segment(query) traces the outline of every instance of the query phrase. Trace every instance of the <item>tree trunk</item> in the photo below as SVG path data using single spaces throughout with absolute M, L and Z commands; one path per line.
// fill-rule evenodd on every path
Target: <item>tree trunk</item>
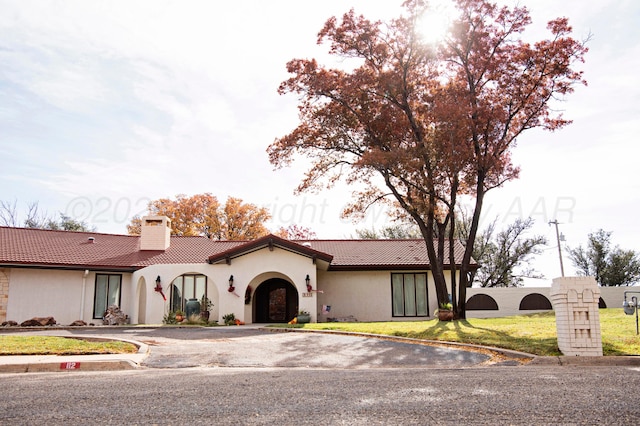
M 480 216 L 485 193 L 484 186 L 484 176 L 479 173 L 478 181 L 476 189 L 476 200 L 473 213 L 471 225 L 460 269 L 460 273 L 459 300 L 466 301 L 466 291 L 468 284 L 472 254 L 476 236 L 479 226 Z M 466 318 L 466 303 L 459 303 L 457 311 L 458 318 Z
M 414 212 L 410 212 L 419 227 L 423 236 L 425 244 L 427 250 L 428 258 L 434 280 L 434 283 L 438 305 L 448 302 L 448 293 L 442 263 L 442 259 L 438 257 L 434 243 L 435 238 L 433 234 L 434 226 L 434 213 L 432 208 L 427 214 L 427 220 L 425 224 L 424 219 Z

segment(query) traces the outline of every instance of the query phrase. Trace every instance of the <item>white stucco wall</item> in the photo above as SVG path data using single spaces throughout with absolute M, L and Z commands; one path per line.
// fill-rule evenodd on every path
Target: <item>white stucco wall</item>
M 81 319 L 89 323 L 101 324 L 101 320 L 93 319 L 93 305 L 95 289 L 95 275 L 101 271 L 90 271 L 86 277 L 84 270 L 74 271 L 40 269 L 12 268 L 10 272 L 9 301 L 7 308 L 7 320 L 12 320 L 19 323 L 34 317 L 44 317 L 53 316 L 59 325 L 67 325 L 76 320 Z M 127 296 L 131 288 L 131 273 L 122 273 L 121 308 L 127 315 L 131 310 L 131 299 Z M 83 284 L 85 289 L 84 294 L 84 304 L 81 303 Z
M 351 272 L 319 271 L 318 276 L 323 292 L 318 295 L 318 309 L 320 313 L 323 305 L 331 305 L 331 311 L 326 315 L 320 314 L 319 322 L 325 322 L 329 318 L 339 318 L 353 316 L 359 321 L 393 321 L 424 320 L 426 317 L 393 317 L 392 304 L 391 271 L 355 271 Z M 431 271 L 422 271 L 427 273 L 427 288 L 429 312 L 431 317 L 438 306 Z M 414 271 L 408 271 L 405 273 L 422 273 Z M 396 273 L 403 273 L 401 270 Z
M 169 307 L 170 283 L 181 274 L 202 274 L 207 276 L 207 294 L 214 304 L 210 318 L 221 322 L 225 314 L 234 313 L 237 318 L 247 323 L 253 323 L 255 297 L 250 305 L 244 305 L 244 294 L 249 284 L 254 294 L 260 284 L 272 278 L 279 278 L 288 281 L 297 289 L 299 309 L 309 311 L 313 321 L 325 322 L 328 318 L 354 317 L 360 321 L 389 321 L 422 320 L 426 317 L 392 317 L 391 271 L 363 271 L 345 272 L 325 271 L 317 268 L 310 258 L 276 247 L 271 251 L 266 248 L 232 259 L 230 266 L 224 263 L 212 265 L 206 263 L 192 264 L 154 265 L 132 273 L 122 273 L 121 310 L 131 318 L 131 323 L 160 324 Z M 93 318 L 93 310 L 96 273 L 114 273 L 106 271 L 91 271 L 84 277 L 85 270 L 72 271 L 22 268 L 4 268 L 3 272 L 9 283 L 6 319 L 21 322 L 34 317 L 53 316 L 59 324 L 66 325 L 78 319 L 99 325 L 102 320 Z M 506 316 L 537 312 L 519 310 L 520 303 L 527 294 L 538 293 L 550 298 L 550 287 L 518 288 L 467 288 L 467 300 L 475 294 L 487 294 L 496 301 L 500 310 L 484 311 L 467 311 L 467 317 L 475 318 Z M 608 308 L 621 308 L 624 290 L 636 289 L 636 287 L 601 287 L 601 296 Z M 438 308 L 432 274 L 427 270 L 427 284 L 430 316 Z M 154 291 L 155 281 L 159 274 L 167 301 Z M 235 294 L 227 291 L 230 274 L 234 276 Z M 305 278 L 309 274 L 314 292 L 307 293 Z M 322 305 L 331 305 L 331 312 L 326 315 L 321 314 Z
M 132 323 L 161 324 L 164 316 L 169 311 L 171 282 L 177 277 L 184 274 L 201 274 L 207 276 L 207 291 L 208 297 L 214 305 L 211 311 L 210 320 L 217 319 L 220 302 L 218 288 L 225 285 L 228 278 L 224 280 L 220 277 L 212 275 L 211 270 L 205 262 L 201 264 L 179 264 L 157 265 L 144 268 L 133 273 L 132 279 L 133 283 L 127 296 L 131 301 L 132 309 L 130 315 Z M 155 291 L 156 279 L 160 275 L 163 292 L 166 297 L 166 302 L 160 293 Z M 140 315 L 140 298 L 147 300 L 144 309 L 144 319 Z
M 207 276 L 207 291 L 209 299 L 213 302 L 210 319 L 223 323 L 222 317 L 232 312 L 236 318 L 247 323 L 253 323 L 253 304 L 245 305 L 244 297 L 247 286 L 251 285 L 253 292 L 264 281 L 271 278 L 282 278 L 294 285 L 299 292 L 299 309 L 304 309 L 312 313 L 312 322 L 316 317 L 316 292 L 312 293 L 310 297 L 302 297 L 306 290 L 305 278 L 308 273 L 311 279 L 311 285 L 316 289 L 316 267 L 310 258 L 275 247 L 273 251 L 266 248 L 232 259 L 230 266 L 224 263 L 211 265 L 206 263 L 192 264 L 154 265 L 135 272 L 132 279 L 135 284 L 131 286 L 128 296 L 132 301 L 131 323 L 140 323 L 140 293 L 138 288 L 141 278 L 145 283 L 146 308 L 144 321 L 148 323 L 159 324 L 169 309 L 170 285 L 175 278 L 183 274 L 202 274 Z M 162 286 L 168 301 L 163 301 L 162 296 L 154 291 L 156 277 L 161 276 Z M 235 293 L 228 292 L 229 278 L 233 274 Z
M 261 283 L 270 278 L 281 278 L 291 283 L 298 291 L 299 310 L 306 310 L 310 312 L 313 322 L 317 318 L 316 305 L 317 292 L 312 292 L 309 296 L 304 296 L 307 292 L 305 280 L 307 274 L 310 278 L 310 283 L 315 290 L 317 287 L 316 266 L 310 258 L 276 247 L 271 251 L 265 248 L 231 260 L 231 264 L 213 265 L 211 266 L 228 278 L 233 273 L 236 291 L 241 297 L 229 302 L 227 311 L 221 314 L 233 313 L 242 320 L 248 323 L 253 322 L 251 305 L 244 305 L 244 295 L 247 285 L 251 285 L 254 292 Z M 229 298 L 229 293 L 225 290 Z

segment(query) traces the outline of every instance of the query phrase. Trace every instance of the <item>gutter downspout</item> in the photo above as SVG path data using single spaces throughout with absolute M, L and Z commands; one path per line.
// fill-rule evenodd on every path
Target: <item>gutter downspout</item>
M 83 275 L 82 288 L 81 295 L 81 299 L 80 314 L 79 319 L 83 321 L 84 319 L 83 315 L 84 311 L 85 298 L 86 288 L 86 279 L 89 273 L 89 270 L 85 270 Z

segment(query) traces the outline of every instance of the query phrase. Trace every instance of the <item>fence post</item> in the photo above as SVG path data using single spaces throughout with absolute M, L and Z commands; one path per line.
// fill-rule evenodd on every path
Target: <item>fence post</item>
M 599 316 L 599 307 L 600 289 L 593 277 L 561 277 L 553 279 L 550 294 L 553 307 L 555 312 L 558 342 L 558 347 L 565 356 L 603 356 Z

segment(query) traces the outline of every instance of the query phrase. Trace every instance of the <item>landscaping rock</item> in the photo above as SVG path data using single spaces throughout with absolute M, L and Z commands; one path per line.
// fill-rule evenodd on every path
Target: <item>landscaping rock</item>
M 20 324 L 20 326 L 26 327 L 35 326 L 45 326 L 54 325 L 56 324 L 56 320 L 52 317 L 35 317 L 33 318 L 25 321 Z
M 348 316 L 342 317 L 328 318 L 327 317 L 327 322 L 358 322 L 357 318 L 356 318 L 352 315 Z
M 80 320 L 76 320 L 69 325 L 72 326 L 87 326 L 87 323 L 84 321 Z
M 108 307 L 108 308 L 103 318 L 103 325 L 123 325 L 128 323 L 128 316 L 123 313 L 117 305 L 112 305 Z
M 8 320 L 10 321 L 5 321 L 0 325 L 4 327 L 9 327 L 18 326 L 18 323 L 16 321 Z

